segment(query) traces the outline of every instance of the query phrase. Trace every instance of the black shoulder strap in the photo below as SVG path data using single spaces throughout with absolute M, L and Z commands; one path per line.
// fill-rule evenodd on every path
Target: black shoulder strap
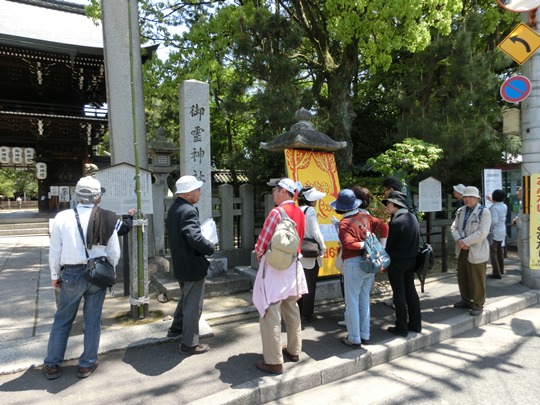
M 77 209 L 74 206 L 74 211 L 78 227 L 79 233 L 83 242 L 83 245 L 85 249 L 86 258 L 89 259 L 88 250 L 87 252 L 86 244 L 82 227 Z

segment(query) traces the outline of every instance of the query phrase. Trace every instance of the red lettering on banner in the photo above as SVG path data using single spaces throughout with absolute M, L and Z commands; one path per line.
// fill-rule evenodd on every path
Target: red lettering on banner
M 333 258 L 337 257 L 339 250 L 339 248 L 337 247 L 332 247 L 328 249 L 327 250 L 325 254 L 325 258 L 328 257 Z

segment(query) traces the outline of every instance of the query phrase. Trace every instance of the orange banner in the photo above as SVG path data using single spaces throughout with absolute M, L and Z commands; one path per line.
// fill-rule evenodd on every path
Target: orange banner
M 529 241 L 530 249 L 530 259 L 529 268 L 531 269 L 540 270 L 540 227 L 537 225 L 540 224 L 540 174 L 531 174 L 530 179 L 530 237 Z
M 339 181 L 334 154 L 329 152 L 324 152 L 300 150 L 286 149 L 285 154 L 287 176 L 293 180 L 301 182 L 303 186 L 312 186 L 321 191 L 327 194 L 324 198 L 318 201 L 315 208 L 318 214 L 318 219 L 321 231 L 325 240 L 325 244 L 327 248 L 322 267 L 319 272 L 319 277 L 331 276 L 339 274 L 334 264 L 338 251 L 338 236 L 335 227 L 330 220 L 335 216 L 339 218 L 329 204 L 336 199 L 340 189 Z

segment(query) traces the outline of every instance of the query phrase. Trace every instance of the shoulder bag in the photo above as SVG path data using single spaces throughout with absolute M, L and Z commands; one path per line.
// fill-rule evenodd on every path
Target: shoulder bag
M 310 258 L 317 258 L 320 254 L 321 249 L 320 248 L 319 244 L 314 238 L 304 237 L 302 242 L 301 249 L 301 253 L 303 257 Z M 305 216 L 306 215 L 306 211 L 310 208 L 308 207 L 303 211 Z
M 74 208 L 75 214 L 80 235 L 84 245 L 87 262 L 84 272 L 84 276 L 85 280 L 100 287 L 105 288 L 111 287 L 115 284 L 116 274 L 114 267 L 108 261 L 106 257 L 101 257 L 90 259 L 88 253 L 78 212 L 76 208 Z

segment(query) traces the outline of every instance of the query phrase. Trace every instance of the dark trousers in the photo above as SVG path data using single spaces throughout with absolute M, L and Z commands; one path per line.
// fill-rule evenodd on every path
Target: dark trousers
M 181 343 L 189 347 L 197 346 L 199 343 L 199 320 L 202 314 L 204 293 L 204 287 L 205 279 L 197 281 L 179 281 L 182 293 L 176 309 L 172 323 L 169 330 L 182 333 Z
M 314 306 L 317 281 L 319 270 L 319 266 L 316 260 L 315 265 L 312 269 L 304 269 L 304 271 L 308 289 L 308 293 L 303 295 L 297 302 L 299 307 L 301 316 L 304 317 L 311 317 L 314 312 Z
M 422 328 L 420 302 L 415 286 L 414 281 L 415 274 L 414 269 L 416 262 L 416 258 L 400 259 L 393 260 L 388 270 L 388 275 L 393 293 L 393 300 L 396 310 L 396 320 L 395 325 L 400 332 L 404 332 L 413 331 L 420 332 Z
M 504 254 L 502 246 L 502 241 L 494 241 L 490 246 L 490 259 L 492 267 L 492 275 L 500 277 L 504 272 Z

